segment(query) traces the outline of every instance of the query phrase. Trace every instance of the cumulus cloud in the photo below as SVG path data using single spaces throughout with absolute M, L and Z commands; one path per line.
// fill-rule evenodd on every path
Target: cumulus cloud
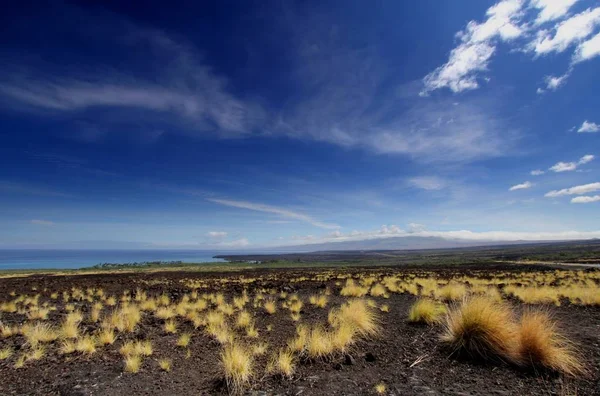
M 557 90 L 560 86 L 564 85 L 569 76 L 569 73 L 567 73 L 563 75 L 558 77 L 552 76 L 547 76 L 545 79 L 546 85 L 546 89 L 549 90 L 553 91 Z
M 596 123 L 585 120 L 577 131 L 579 133 L 592 133 L 599 132 L 600 130 L 600 124 L 596 124 Z
M 600 182 L 594 182 L 596 183 L 591 183 L 583 185 L 580 185 L 569 188 L 558 190 L 554 190 L 549 192 L 544 195 L 547 197 L 556 197 L 570 195 L 581 195 L 600 190 Z
M 531 6 L 532 6 L 540 10 L 537 18 L 535 22 L 536 24 L 540 24 L 562 18 L 567 14 L 569 10 L 578 0 L 531 0 Z
M 239 201 L 223 199 L 207 198 L 208 201 L 222 205 L 238 208 L 261 212 L 275 214 L 287 218 L 305 222 L 320 228 L 331 229 L 338 229 L 340 226 L 319 221 L 310 216 L 290 210 L 269 205 L 244 201 Z
M 573 63 L 577 63 L 585 61 L 593 58 L 600 55 L 600 33 L 595 35 L 595 36 L 588 40 L 579 44 L 573 56 Z
M 546 30 L 539 31 L 535 40 L 529 44 L 529 48 L 538 55 L 544 55 L 553 52 L 563 52 L 570 46 L 580 42 L 592 34 L 596 26 L 600 24 L 600 7 L 593 9 L 588 9 L 562 22 L 555 27 L 554 34 Z
M 408 180 L 409 184 L 415 187 L 425 190 L 441 190 L 447 186 L 447 182 L 443 179 L 439 177 L 435 176 L 421 176 L 417 177 L 413 177 Z
M 548 169 L 552 171 L 559 173 L 561 172 L 572 171 L 576 170 L 579 166 L 590 162 L 594 160 L 595 156 L 590 154 L 582 156 L 577 162 L 559 162 Z
M 599 202 L 600 200 L 600 195 L 596 195 L 594 196 L 586 196 L 576 197 L 571 199 L 571 203 L 586 203 Z
M 30 220 L 30 223 L 35 225 L 50 226 L 54 225 L 55 223 L 51 221 L 38 219 L 32 219 L 34 220 Z
M 537 176 L 545 174 L 545 171 L 537 169 L 536 170 L 532 170 L 530 173 L 530 175 L 535 176 Z
M 510 190 L 508 191 L 513 191 L 517 190 L 528 189 L 532 187 L 533 185 L 531 182 L 527 181 L 525 182 L 520 184 L 514 185 L 508 189 Z
M 486 13 L 487 19 L 481 23 L 470 21 L 465 29 L 457 34 L 460 44 L 451 51 L 448 62 L 426 76 L 423 81 L 425 86 L 421 94 L 426 96 L 429 92 L 442 88 L 448 88 L 454 92 L 459 92 L 478 88 L 477 73 L 487 70 L 489 62 L 495 51 L 497 41 L 509 41 L 517 38 L 522 35 L 523 31 L 519 26 L 518 22 L 522 14 L 523 0 L 503 0 L 488 9 Z

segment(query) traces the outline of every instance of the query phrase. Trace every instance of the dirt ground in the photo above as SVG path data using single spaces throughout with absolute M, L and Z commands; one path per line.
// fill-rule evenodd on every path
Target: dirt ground
M 383 383 L 389 395 L 600 395 L 600 307 L 587 307 L 565 304 L 548 307 L 567 335 L 579 346 L 582 358 L 589 367 L 590 374 L 587 378 L 571 379 L 552 374 L 526 372 L 507 365 L 475 362 L 453 358 L 439 341 L 440 326 L 410 325 L 406 320 L 408 309 L 415 299 L 412 295 L 391 293 L 389 298 L 371 297 L 378 305 L 387 304 L 390 312 L 380 312 L 381 332 L 377 337 L 359 342 L 348 353 L 323 360 L 300 360 L 292 379 L 266 375 L 264 368 L 271 353 L 281 347 L 294 335 L 297 322 L 293 322 L 288 311 L 281 309 L 271 316 L 262 309 L 252 309 L 260 335 L 256 341 L 269 343 L 267 354 L 257 357 L 255 374 L 247 393 L 259 395 L 372 395 L 376 384 Z M 50 346 L 45 357 L 38 361 L 28 362 L 21 368 L 14 368 L 15 357 L 23 346 L 23 337 L 0 338 L 0 349 L 9 345 L 16 351 L 14 357 L 0 361 L 0 395 L 25 394 L 48 395 L 200 395 L 227 394 L 219 363 L 220 345 L 201 330 L 183 320 L 179 322 L 178 334 L 165 334 L 160 320 L 146 313 L 134 334 L 120 334 L 113 345 L 98 348 L 97 352 L 89 356 L 79 354 L 61 355 L 54 344 Z M 184 281 L 198 279 L 206 281 L 199 293 L 221 292 L 228 298 L 241 293 L 245 287 L 251 297 L 258 289 L 275 289 L 297 294 L 305 301 L 300 323 L 326 322 L 329 309 L 345 302 L 346 298 L 340 296 L 336 280 L 291 282 L 299 277 L 314 277 L 320 270 L 271 270 L 228 273 L 169 272 L 64 276 L 36 276 L 0 279 L 0 303 L 15 298 L 9 294 L 42 294 L 41 303 L 50 293 L 67 291 L 72 289 L 101 288 L 105 293 L 119 297 L 126 290 L 144 289 L 150 295 L 168 294 L 174 302 L 193 290 Z M 154 353 L 143 360 L 142 369 L 137 373 L 125 373 L 119 349 L 125 339 L 152 339 Z M 317 308 L 308 304 L 308 297 L 327 288 L 332 291 L 327 308 Z M 379 276 L 410 271 L 405 269 L 352 269 L 344 272 L 371 273 Z M 184 332 L 193 334 L 188 351 L 175 346 L 178 335 Z M 0 320 L 6 326 L 23 322 L 23 315 L 2 313 Z M 64 314 L 63 302 L 59 299 L 54 302 L 59 309 L 49 315 L 49 321 L 58 324 Z M 156 361 L 161 358 L 171 358 L 172 371 L 163 372 Z M 221 279 L 235 279 L 250 278 L 257 280 L 245 285 L 239 282 L 221 283 Z M 85 322 L 82 330 L 91 333 L 100 325 Z M 510 271 L 513 267 L 495 270 Z

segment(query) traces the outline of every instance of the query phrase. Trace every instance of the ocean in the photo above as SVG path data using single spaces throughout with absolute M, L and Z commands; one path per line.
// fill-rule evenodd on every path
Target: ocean
M 220 254 L 224 252 L 193 250 L 15 250 L 0 250 L 0 270 L 11 269 L 72 269 L 83 268 L 105 263 L 125 263 L 159 261 L 181 261 L 187 263 L 223 262 L 227 260 L 213 258 L 214 255 Z

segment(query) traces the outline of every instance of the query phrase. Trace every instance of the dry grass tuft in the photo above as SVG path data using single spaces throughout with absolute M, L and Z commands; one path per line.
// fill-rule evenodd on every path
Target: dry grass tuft
M 385 385 L 386 384 L 380 383 L 375 385 L 374 389 L 376 393 L 381 395 L 385 393 L 387 389 Z
M 430 299 L 423 298 L 416 301 L 410 308 L 408 316 L 408 321 L 412 323 L 418 323 L 433 324 L 441 321 L 446 310 L 445 306 Z
M 585 371 L 584 365 L 578 357 L 578 353 L 573 345 L 559 330 L 556 323 L 551 318 L 547 312 L 543 311 L 525 311 L 518 326 L 519 341 L 518 358 L 520 363 L 525 366 L 535 369 L 545 369 L 568 375 L 573 377 L 583 375 Z
M 295 358 L 293 353 L 288 350 L 282 349 L 274 356 L 269 363 L 267 369 L 268 372 L 281 375 L 289 378 L 293 375 L 295 368 Z
M 11 348 L 7 346 L 0 350 L 0 360 L 5 360 L 12 356 L 13 352 L 12 348 Z
M 487 360 L 499 360 L 507 362 L 515 360 L 517 341 L 517 329 L 510 306 L 483 296 L 476 296 L 463 300 L 461 304 L 451 309 L 446 316 L 445 331 L 442 336 L 442 340 L 450 345 L 456 353 L 465 353 L 472 357 Z
M 165 358 L 158 360 L 159 365 L 162 371 L 169 372 L 171 371 L 171 366 L 172 364 L 170 359 Z
M 191 339 L 191 335 L 188 333 L 184 333 L 178 338 L 176 346 L 185 348 L 188 346 Z
M 128 355 L 130 356 L 126 356 L 124 361 L 125 365 L 125 372 L 132 373 L 137 373 L 139 370 L 141 366 L 142 362 L 142 358 L 138 355 Z
M 274 314 L 276 311 L 277 310 L 275 301 L 269 300 L 264 303 L 264 307 L 265 311 L 269 314 Z
M 233 393 L 241 393 L 250 380 L 253 368 L 253 357 L 251 352 L 243 346 L 237 343 L 231 342 L 225 346 L 221 354 L 221 361 L 228 388 Z

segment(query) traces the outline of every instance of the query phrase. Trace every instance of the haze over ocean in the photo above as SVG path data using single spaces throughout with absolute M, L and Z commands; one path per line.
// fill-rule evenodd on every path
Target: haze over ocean
M 126 263 L 156 261 L 180 261 L 188 263 L 225 262 L 225 260 L 213 258 L 213 256 L 223 252 L 196 250 L 93 250 L 89 249 L 83 250 L 54 250 L 9 249 L 0 251 L 0 269 L 73 269 L 93 266 L 97 264 L 108 263 Z

